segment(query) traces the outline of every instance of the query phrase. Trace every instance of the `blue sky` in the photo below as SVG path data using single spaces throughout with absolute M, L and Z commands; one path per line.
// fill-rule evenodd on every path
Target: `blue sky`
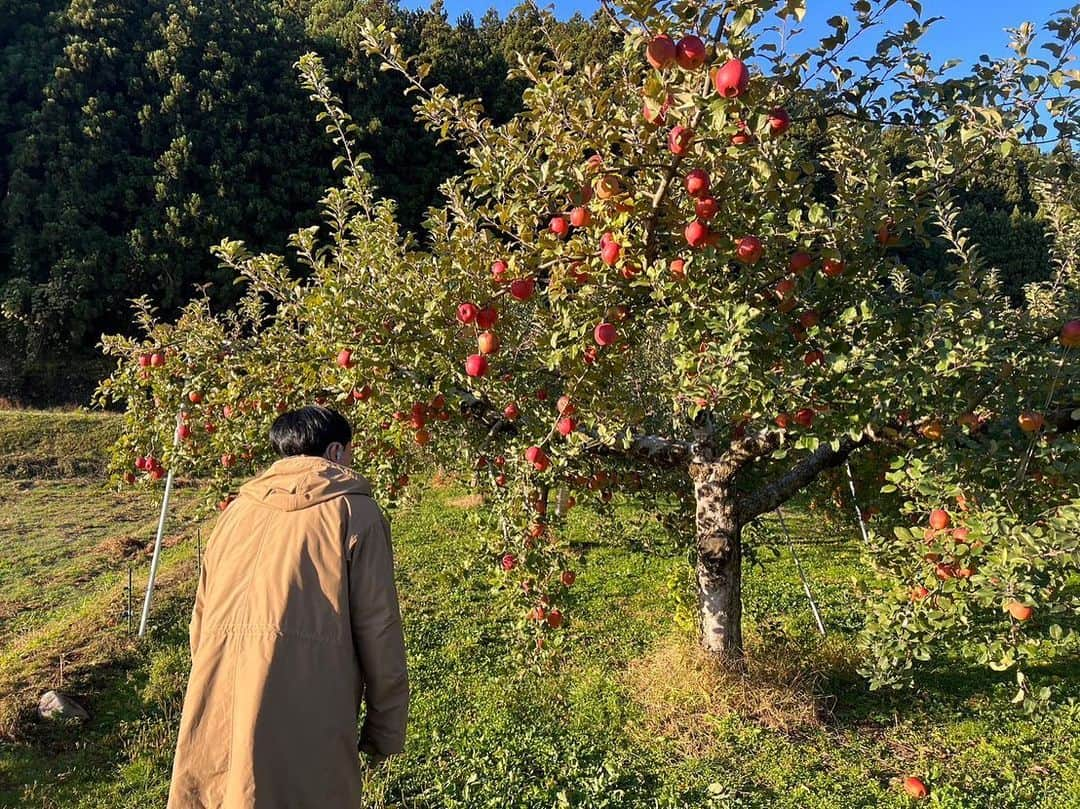
M 1028 0 L 1018 3 L 999 0 L 923 0 L 923 17 L 941 16 L 946 18 L 935 25 L 923 40 L 923 50 L 929 50 L 935 62 L 954 57 L 969 62 L 976 60 L 982 52 L 1001 57 L 1007 50 L 1008 35 L 1003 30 L 1026 20 L 1041 25 L 1053 12 L 1069 6 L 1075 0 Z M 824 22 L 831 16 L 841 14 L 851 17 L 850 3 L 843 0 L 807 0 L 806 34 L 803 39 L 808 45 L 829 30 Z M 467 10 L 478 20 L 488 8 L 494 7 L 503 15 L 518 3 L 513 0 L 443 0 L 451 21 Z M 589 17 L 600 5 L 592 0 L 557 0 L 552 4 L 537 0 L 540 6 L 551 5 L 559 18 L 566 18 L 578 11 Z M 906 6 L 894 11 L 890 19 L 897 22 L 910 18 L 911 12 Z M 410 8 L 427 7 L 430 1 L 404 0 L 403 5 Z M 1047 57 L 1043 50 L 1039 55 Z

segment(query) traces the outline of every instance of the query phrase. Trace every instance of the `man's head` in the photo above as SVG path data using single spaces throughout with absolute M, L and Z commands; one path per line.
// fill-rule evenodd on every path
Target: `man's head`
M 337 412 L 321 406 L 309 406 L 284 413 L 275 420 L 270 430 L 270 441 L 273 448 L 281 457 L 302 456 L 313 456 L 322 457 L 344 466 L 351 466 L 352 456 L 351 444 L 352 430 L 347 420 Z

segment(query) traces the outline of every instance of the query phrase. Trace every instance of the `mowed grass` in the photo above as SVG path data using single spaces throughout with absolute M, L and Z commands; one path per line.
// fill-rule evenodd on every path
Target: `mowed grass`
M 367 780 L 365 806 L 409 809 L 453 807 L 898 807 L 911 805 L 897 785 L 903 774 L 921 775 L 932 789 L 926 804 L 941 807 L 1080 807 L 1080 666 L 1074 656 L 1049 661 L 1034 675 L 1054 687 L 1056 702 L 1046 714 L 1028 718 L 1011 706 L 1012 679 L 949 659 L 922 673 L 916 691 L 872 694 L 854 673 L 862 562 L 855 535 L 793 509 L 785 516 L 796 541 L 831 542 L 796 546 L 830 634 L 819 637 L 782 534 L 772 521 L 758 533 L 777 549 L 747 568 L 744 594 L 751 653 L 751 681 L 716 673 L 694 653 L 693 638 L 673 624 L 674 602 L 687 581 L 686 552 L 662 536 L 625 528 L 635 509 L 622 504 L 615 520 L 577 508 L 569 536 L 579 554 L 561 654 L 545 667 L 522 665 L 507 617 L 494 608 L 495 561 L 483 558 L 476 524 L 483 512 L 458 484 L 427 489 L 419 502 L 396 511 L 393 524 L 413 695 L 407 752 Z M 54 683 L 48 661 L 62 645 L 77 651 L 68 671 L 70 690 L 85 697 L 94 719 L 76 730 L 22 720 L 17 740 L 0 743 L 0 807 L 163 807 L 187 662 L 186 625 L 195 579 L 192 521 L 172 527 L 178 542 L 167 551 L 152 637 L 143 644 L 128 639 L 121 616 L 127 561 L 92 563 L 80 558 L 110 537 L 144 532 L 143 503 L 109 494 L 92 483 L 57 480 L 6 501 L 0 531 L 1 598 L 32 599 L 37 616 L 0 628 L 0 683 L 14 671 L 27 682 L 23 704 Z M 65 556 L 50 548 L 55 584 L 19 550 L 21 538 L 35 524 L 55 542 L 84 522 L 86 539 Z M 0 492 L 11 494 L 26 483 L 0 479 Z M 47 516 L 41 504 L 50 492 L 58 516 Z M 10 582 L 22 570 L 37 583 Z M 149 563 L 139 557 L 140 585 Z

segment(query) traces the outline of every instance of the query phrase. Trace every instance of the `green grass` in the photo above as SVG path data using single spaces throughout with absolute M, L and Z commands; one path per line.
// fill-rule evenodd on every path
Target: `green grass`
M 50 411 L 19 410 L 0 412 L 0 476 L 26 479 L 59 478 L 102 475 L 107 465 L 107 449 L 120 433 L 120 421 L 115 415 L 77 411 L 64 412 Z
M 825 709 L 825 720 L 774 728 L 750 715 L 775 693 L 752 689 L 740 702 L 723 693 L 702 708 L 680 668 L 666 666 L 666 653 L 689 648 L 673 623 L 669 582 L 680 580 L 686 555 L 659 536 L 648 538 L 647 551 L 626 547 L 624 526 L 579 509 L 570 534 L 580 554 L 561 655 L 548 667 L 523 668 L 490 593 L 495 577 L 476 557 L 480 542 L 471 526 L 474 512 L 454 505 L 461 488 L 429 490 L 421 503 L 402 508 L 393 519 L 413 695 L 407 752 L 369 780 L 365 805 L 419 809 L 442 807 L 903 807 L 910 804 L 896 786 L 900 775 L 917 772 L 933 790 L 927 805 L 960 808 L 1080 807 L 1080 667 L 1075 658 L 1049 661 L 1034 675 L 1055 687 L 1056 703 L 1043 716 L 1026 717 L 1007 703 L 1014 690 L 1010 678 L 948 660 L 924 671 L 914 692 L 872 694 L 851 671 L 860 607 L 855 591 L 861 562 L 853 537 L 793 510 L 787 523 L 798 539 L 846 540 L 837 547 L 798 546 L 831 635 L 820 641 L 785 546 L 746 571 L 745 605 L 755 659 L 768 672 L 783 664 L 820 671 L 814 703 Z M 182 540 L 167 552 L 153 636 L 147 644 L 132 643 L 115 620 L 126 564 L 82 558 L 110 532 L 112 515 L 134 519 L 114 533 L 143 532 L 142 505 L 77 482 L 47 481 L 18 498 L 18 482 L 0 480 L 5 523 L 0 524 L 0 599 L 31 600 L 38 614 L 19 625 L 0 628 L 0 682 L 18 672 L 33 697 L 52 684 L 47 659 L 63 641 L 78 652 L 70 669 L 70 689 L 86 697 L 94 719 L 78 731 L 24 722 L 20 741 L 0 744 L 0 807 L 160 807 L 164 804 L 187 659 L 185 631 L 194 581 L 192 523 L 181 525 Z M 86 536 L 66 556 L 46 541 L 32 554 L 19 547 L 33 525 L 61 524 L 43 512 L 47 500 Z M 52 543 L 66 534 L 50 526 Z M 627 676 L 631 667 L 652 680 Z

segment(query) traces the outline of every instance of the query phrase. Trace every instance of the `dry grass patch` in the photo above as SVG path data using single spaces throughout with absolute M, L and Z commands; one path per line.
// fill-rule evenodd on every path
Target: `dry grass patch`
M 718 753 L 723 737 L 715 730 L 718 722 L 732 715 L 790 735 L 804 734 L 829 722 L 833 700 L 821 689 L 827 672 L 850 668 L 852 664 L 845 656 L 839 644 L 825 643 L 810 651 L 790 646 L 749 644 L 746 671 L 736 671 L 711 658 L 692 637 L 680 633 L 661 640 L 646 655 L 630 662 L 622 680 L 644 714 L 644 726 L 630 730 L 644 741 L 659 735 L 670 740 L 687 759 Z
M 449 499 L 446 502 L 448 506 L 461 509 L 473 509 L 483 505 L 484 501 L 482 494 L 477 493 Z

